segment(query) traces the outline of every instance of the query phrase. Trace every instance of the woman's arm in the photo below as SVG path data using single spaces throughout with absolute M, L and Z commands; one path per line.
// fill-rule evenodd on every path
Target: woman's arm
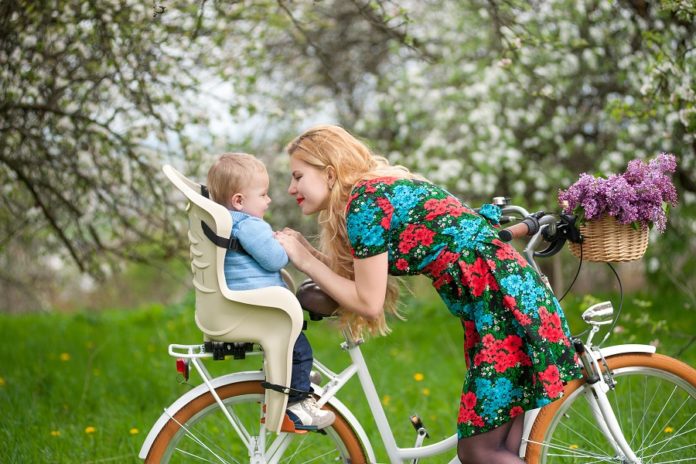
M 297 268 L 311 278 L 345 310 L 355 313 L 368 319 L 375 319 L 382 314 L 386 294 L 388 274 L 388 256 L 386 252 L 367 258 L 354 260 L 354 267 L 355 281 L 340 276 L 334 272 L 323 262 L 309 251 L 296 238 L 282 232 L 277 235 L 278 240 L 285 249 L 290 259 Z
M 285 227 L 281 232 L 289 235 L 294 238 L 303 246 L 314 256 L 325 264 L 329 265 L 328 264 L 328 257 L 320 251 L 313 246 L 301 233 L 291 228 Z

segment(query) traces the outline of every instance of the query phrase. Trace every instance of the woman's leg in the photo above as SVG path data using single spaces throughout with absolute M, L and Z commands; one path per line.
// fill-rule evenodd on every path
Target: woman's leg
M 524 424 L 524 414 L 520 414 L 512 419 L 510 422 L 511 426 L 505 441 L 505 448 L 516 455 L 519 455 L 519 451 L 522 439 L 523 428 Z
M 524 462 L 518 457 L 518 453 L 512 452 L 506 447 L 506 443 L 515 422 L 511 421 L 493 430 L 466 438 L 463 438 L 458 441 L 458 456 L 462 464 L 520 464 Z

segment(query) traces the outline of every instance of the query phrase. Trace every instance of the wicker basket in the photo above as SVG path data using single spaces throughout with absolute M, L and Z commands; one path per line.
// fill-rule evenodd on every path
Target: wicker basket
M 577 257 L 581 258 L 581 245 L 582 247 L 582 260 L 594 262 L 622 262 L 640 259 L 644 254 L 648 245 L 648 228 L 643 228 L 636 230 L 631 224 L 621 224 L 612 216 L 604 215 L 600 219 L 590 221 L 578 227 L 584 239 L 582 244 L 569 242 L 570 251 Z

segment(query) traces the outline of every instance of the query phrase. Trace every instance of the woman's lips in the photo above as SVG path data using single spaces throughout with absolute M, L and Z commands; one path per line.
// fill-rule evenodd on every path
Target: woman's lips
M 296 197 L 296 201 L 298 205 L 301 205 L 304 200 L 304 198 L 302 197 Z

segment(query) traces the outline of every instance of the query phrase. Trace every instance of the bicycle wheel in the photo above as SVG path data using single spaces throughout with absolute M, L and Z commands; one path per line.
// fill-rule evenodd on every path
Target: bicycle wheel
M 606 394 L 608 398 L 626 439 L 642 463 L 696 462 L 696 370 L 681 362 L 663 355 L 651 354 L 622 354 L 607 358 L 607 364 L 615 376 L 616 388 Z M 548 405 L 540 411 L 531 429 L 526 456 L 527 463 L 572 463 L 621 462 L 593 415 L 585 395 L 592 395 L 591 389 L 583 380 L 576 380 L 566 386 L 564 398 Z
M 265 463 L 267 457 L 275 450 L 285 448 L 281 458 L 272 462 L 287 463 L 322 463 L 326 462 L 349 463 L 367 463 L 361 443 L 346 419 L 330 405 L 323 406 L 336 414 L 335 424 L 319 432 L 309 432 L 305 434 L 277 434 L 265 431 L 260 422 L 262 416 L 264 392 L 259 381 L 245 381 L 218 387 L 216 391 L 232 416 L 238 418 L 239 432 L 234 429 L 209 391 L 186 404 L 162 429 L 154 441 L 146 459 L 147 463 L 211 462 L 220 463 Z M 247 443 L 252 443 L 253 457 L 241 436 L 245 437 Z

